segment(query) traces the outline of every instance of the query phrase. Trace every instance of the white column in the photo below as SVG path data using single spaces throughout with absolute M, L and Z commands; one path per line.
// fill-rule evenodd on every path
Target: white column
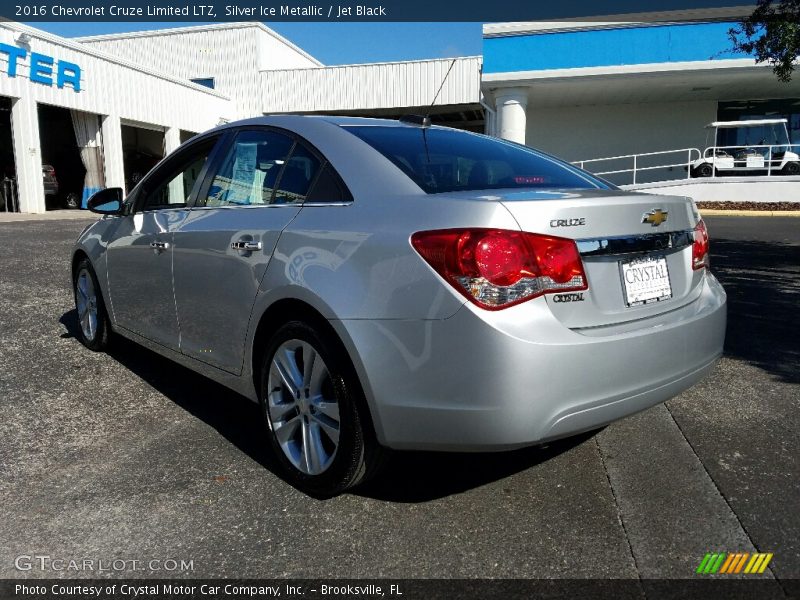
M 175 150 L 180 146 L 180 129 L 176 127 L 170 127 L 165 130 L 165 156 L 169 154 Z
M 503 88 L 495 91 L 496 104 L 499 123 L 499 137 L 510 141 L 524 144 L 526 140 L 526 112 L 528 97 L 528 88 Z
M 121 122 L 119 116 L 112 115 L 102 117 L 102 133 L 105 179 L 105 183 L 106 187 L 117 187 L 125 189 L 125 182 Z
M 42 165 L 37 104 L 34 99 L 24 97 L 19 99 L 13 100 L 11 110 L 11 121 L 16 172 L 20 211 L 27 213 L 42 213 L 46 212 L 42 170 Z
M 170 203 L 179 203 L 186 202 L 188 194 L 191 190 L 184 190 L 184 182 L 182 177 L 176 177 L 169 184 Z M 180 130 L 176 127 L 170 127 L 165 130 L 164 140 L 165 156 L 176 150 L 180 144 Z

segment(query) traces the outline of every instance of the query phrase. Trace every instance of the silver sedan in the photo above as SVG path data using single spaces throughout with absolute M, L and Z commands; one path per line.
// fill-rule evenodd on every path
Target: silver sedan
M 412 120 L 396 121 L 325 117 L 274 116 L 228 124 L 194 138 L 163 160 L 124 200 L 120 189 L 105 189 L 91 198 L 90 209 L 105 216 L 82 232 L 73 252 L 72 273 L 83 344 L 101 351 L 116 334 L 132 339 L 260 403 L 267 437 L 289 481 L 311 494 L 332 495 L 364 481 L 379 468 L 386 449 L 490 451 L 521 447 L 594 429 L 673 397 L 705 376 L 722 352 L 726 319 L 725 292 L 708 269 L 708 234 L 691 199 L 624 192 L 562 161 L 517 144 Z

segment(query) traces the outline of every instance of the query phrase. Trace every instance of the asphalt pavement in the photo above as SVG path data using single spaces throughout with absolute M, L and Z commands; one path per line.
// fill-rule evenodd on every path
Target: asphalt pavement
M 762 578 L 776 580 L 775 589 L 791 596 L 800 577 L 800 320 L 800 218 L 709 217 L 713 269 L 728 290 L 730 307 L 726 355 L 707 379 L 671 401 L 596 432 L 538 448 L 498 454 L 396 453 L 382 476 L 368 486 L 326 501 L 309 498 L 278 478 L 260 427 L 257 408 L 244 398 L 132 343 L 120 342 L 110 354 L 91 353 L 78 342 L 68 268 L 71 245 L 87 220 L 0 223 L 0 408 L 0 577 L 98 577 L 93 571 L 20 570 L 18 556 L 47 555 L 53 559 L 158 560 L 163 568 L 106 573 L 102 576 L 155 577 L 629 578 L 634 579 L 692 578 L 705 552 L 770 552 L 775 554 Z M 191 562 L 191 568 L 167 570 L 162 565 L 170 560 Z

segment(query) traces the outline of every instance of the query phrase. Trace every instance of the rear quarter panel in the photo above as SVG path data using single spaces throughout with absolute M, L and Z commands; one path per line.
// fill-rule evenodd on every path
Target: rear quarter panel
M 454 314 L 466 300 L 442 280 L 416 252 L 410 244 L 410 236 L 416 231 L 457 227 L 490 227 L 518 229 L 516 222 L 501 204 L 477 200 L 457 200 L 433 196 L 407 197 L 376 196 L 370 198 L 358 197 L 351 206 L 306 206 L 282 234 L 262 285 L 257 308 L 262 311 L 279 297 L 318 297 L 328 319 L 444 319 Z

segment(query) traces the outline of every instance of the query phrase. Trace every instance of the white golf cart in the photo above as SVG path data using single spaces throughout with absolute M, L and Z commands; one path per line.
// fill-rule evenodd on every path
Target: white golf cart
M 760 119 L 752 120 L 714 122 L 707 125 L 706 148 L 700 158 L 692 162 L 690 172 L 693 177 L 710 177 L 716 175 L 745 175 L 749 174 L 770 175 L 778 174 L 787 175 L 800 175 L 800 156 L 794 152 L 789 137 L 786 119 Z M 720 146 L 720 130 L 737 130 L 732 132 L 725 131 L 723 141 L 734 145 Z M 709 146 L 709 140 L 713 130 L 713 145 Z

